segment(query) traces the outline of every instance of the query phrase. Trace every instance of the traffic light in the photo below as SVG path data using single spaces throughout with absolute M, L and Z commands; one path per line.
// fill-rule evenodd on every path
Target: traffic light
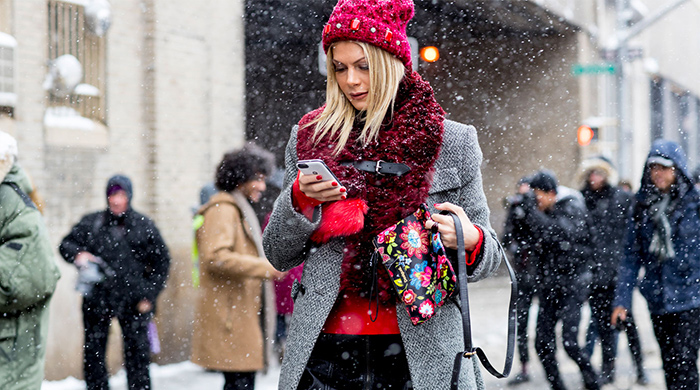
M 440 56 L 438 48 L 434 46 L 427 46 L 420 49 L 420 58 L 429 63 L 431 63 L 436 62 L 439 58 Z
M 591 141 L 598 140 L 598 127 L 590 126 L 585 124 L 578 127 L 577 134 L 577 141 L 580 146 L 585 146 L 590 145 Z

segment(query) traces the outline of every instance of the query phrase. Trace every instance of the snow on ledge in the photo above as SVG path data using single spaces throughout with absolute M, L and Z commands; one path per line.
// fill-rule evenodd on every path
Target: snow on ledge
M 78 95 L 87 96 L 98 97 L 100 96 L 100 92 L 98 88 L 92 85 L 84 83 L 82 83 L 77 85 L 73 91 L 73 94 Z
M 17 40 L 12 36 L 8 34 L 0 32 L 0 46 L 13 48 L 17 46 Z
M 44 118 L 44 127 L 63 128 L 68 128 L 86 131 L 92 131 L 96 129 L 95 123 L 90 119 L 80 116 L 78 112 L 69 107 L 51 107 L 47 108 Z

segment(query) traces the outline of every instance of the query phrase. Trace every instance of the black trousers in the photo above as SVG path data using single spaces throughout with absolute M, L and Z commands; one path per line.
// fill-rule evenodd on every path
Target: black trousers
M 535 347 L 544 367 L 547 378 L 553 390 L 562 390 L 566 389 L 560 375 L 556 358 L 557 345 L 556 340 L 556 326 L 558 322 L 562 321 L 562 343 L 567 354 L 576 362 L 581 372 L 586 389 L 593 390 L 599 389 L 598 378 L 592 367 L 589 359 L 580 346 L 578 341 L 578 337 L 581 315 L 582 300 L 579 291 L 573 288 L 552 287 L 554 288 L 543 288 L 539 293 L 539 301 L 540 307 L 537 321 Z
M 516 274 L 516 278 L 518 289 L 518 295 L 516 299 L 517 333 L 517 344 L 520 362 L 523 366 L 529 362 L 529 340 L 528 331 L 529 313 L 536 290 L 535 278 L 523 271 L 523 273 Z
M 105 301 L 94 300 L 84 301 L 82 306 L 85 337 L 83 352 L 83 367 L 87 390 L 109 390 L 108 373 L 105 360 L 106 350 L 111 319 L 116 316 L 119 321 L 123 336 L 124 354 L 124 360 L 129 390 L 146 390 L 151 388 L 149 369 L 150 359 L 150 346 L 148 338 L 148 325 L 151 315 L 138 313 L 135 308 L 127 312 L 117 314 Z
M 224 390 L 253 390 L 255 383 L 255 372 L 223 372 L 224 377 L 225 379 Z
M 667 390 L 696 390 L 700 387 L 697 362 L 700 343 L 700 308 L 661 315 L 651 315 L 655 335 L 660 347 Z
M 602 354 L 602 364 L 601 377 L 607 377 L 614 378 L 614 372 L 617 349 L 618 331 L 612 327 L 610 322 L 613 308 L 612 304 L 615 294 L 615 286 L 596 286 L 591 289 L 589 300 L 592 314 L 591 320 L 600 337 Z M 643 371 L 643 358 L 639 335 L 631 313 L 630 311 L 624 324 L 624 330 L 626 331 L 630 350 L 639 376 Z
M 400 335 L 343 335 L 322 333 L 317 340 L 297 389 L 302 390 L 341 390 L 386 389 L 409 390 L 413 389 L 405 352 Z

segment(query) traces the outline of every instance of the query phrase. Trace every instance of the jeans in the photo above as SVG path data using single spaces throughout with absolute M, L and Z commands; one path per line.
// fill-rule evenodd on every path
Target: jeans
M 700 387 L 697 362 L 700 345 L 700 307 L 685 311 L 660 315 L 651 315 L 655 335 L 660 347 L 667 390 L 696 390 Z

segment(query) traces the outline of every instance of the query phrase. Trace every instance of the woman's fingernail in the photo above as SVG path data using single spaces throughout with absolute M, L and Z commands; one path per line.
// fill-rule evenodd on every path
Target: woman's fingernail
M 434 206 L 437 207 L 441 204 L 439 203 L 435 203 Z
M 334 186 L 334 187 L 338 185 L 338 183 L 336 182 L 332 182 L 332 186 Z
M 317 175 L 316 179 L 319 180 L 323 179 L 322 178 L 322 176 L 321 175 Z
M 341 193 L 346 192 L 346 189 L 344 188 L 340 188 L 340 190 L 339 190 Z
M 343 196 L 342 194 L 341 199 L 345 200 L 347 198 L 344 194 Z

